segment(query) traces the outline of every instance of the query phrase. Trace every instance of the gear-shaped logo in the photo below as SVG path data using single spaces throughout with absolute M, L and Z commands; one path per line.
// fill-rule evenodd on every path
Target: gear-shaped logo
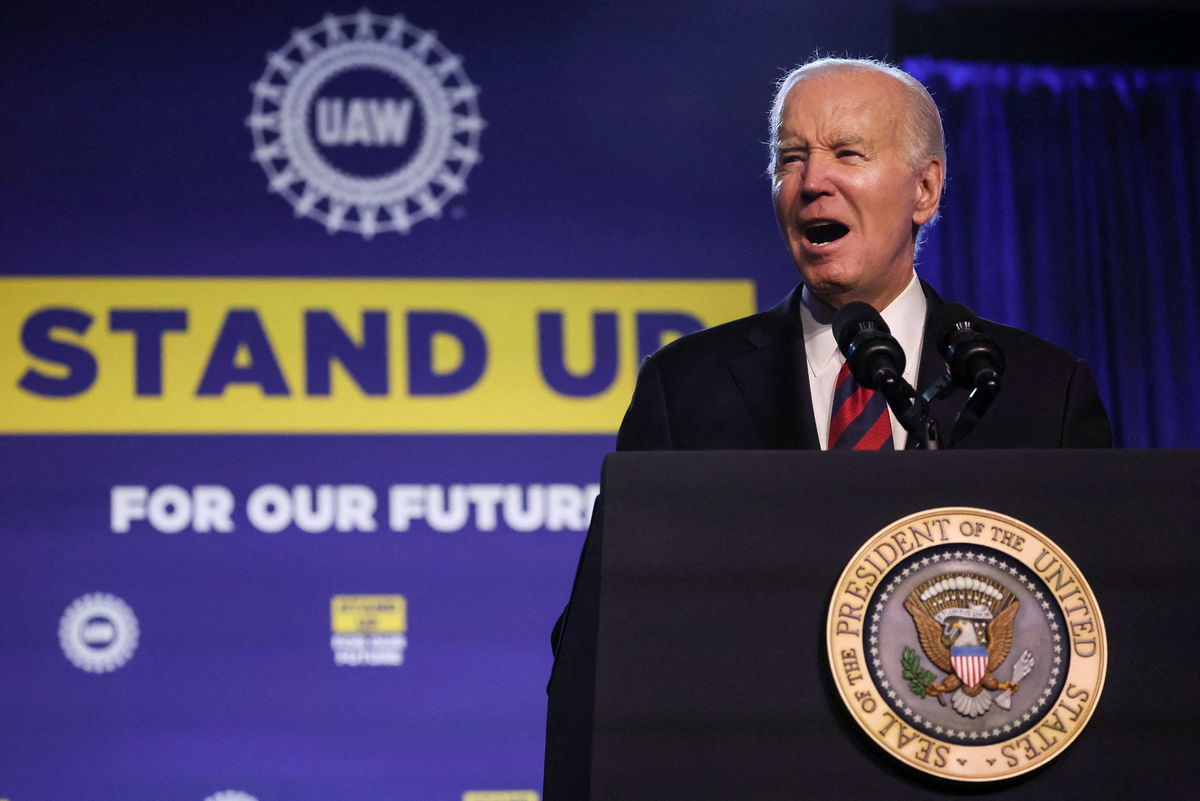
M 93 593 L 78 598 L 67 609 L 61 619 L 59 627 L 59 640 L 65 656 L 80 669 L 95 673 L 106 673 L 118 669 L 126 663 L 136 650 L 139 639 L 139 625 L 133 612 L 123 600 L 107 593 Z
M 321 222 L 329 233 L 352 231 L 368 239 L 381 232 L 407 233 L 418 221 L 440 217 L 448 201 L 465 192 L 467 174 L 480 160 L 479 141 L 484 122 L 478 112 L 478 88 L 469 81 L 460 58 L 442 46 L 435 33 L 412 26 L 401 15 L 383 16 L 364 10 L 352 15 L 328 15 L 318 24 L 294 31 L 285 46 L 268 54 L 265 72 L 252 86 L 253 104 L 248 123 L 255 143 L 252 158 L 264 168 L 270 191 L 282 195 L 299 215 Z

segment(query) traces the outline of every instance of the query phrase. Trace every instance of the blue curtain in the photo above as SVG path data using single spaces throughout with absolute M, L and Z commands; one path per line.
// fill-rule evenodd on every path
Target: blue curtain
M 1123 447 L 1200 447 L 1200 277 L 1197 273 L 1200 238 L 1200 71 L 958 63 L 922 57 L 905 60 L 901 66 L 928 86 L 944 116 L 947 139 L 948 180 L 940 217 L 918 255 L 918 271 L 946 297 L 968 305 L 983 317 L 1025 328 L 1078 354 L 1092 365 L 1114 426 L 1117 444 Z

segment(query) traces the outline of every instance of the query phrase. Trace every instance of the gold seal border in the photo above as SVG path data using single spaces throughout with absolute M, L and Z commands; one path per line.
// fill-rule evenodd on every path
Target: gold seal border
M 1044 765 L 1066 749 L 1088 723 L 1101 695 L 1106 673 L 1108 649 L 1101 613 L 1092 590 L 1073 561 L 1045 534 L 1017 519 L 994 511 L 971 507 L 940 507 L 913 513 L 882 528 L 860 547 L 838 579 L 826 618 L 826 645 L 830 668 L 845 707 L 869 738 L 898 760 L 922 772 L 946 779 L 965 782 L 987 782 L 1018 776 Z M 990 548 L 1019 561 L 1047 585 L 1066 622 L 1064 637 L 1071 659 L 1060 693 L 1036 724 L 1012 738 L 987 745 L 970 745 L 939 739 L 909 725 L 894 714 L 867 672 L 864 629 L 869 623 L 863 613 L 855 634 L 855 606 L 864 613 L 896 563 L 925 548 L 954 544 Z M 883 558 L 876 550 L 884 543 L 897 552 L 911 546 L 880 571 L 867 558 L 873 555 Z M 948 524 L 926 529 L 937 534 L 932 542 L 922 543 L 910 526 L 945 519 Z M 971 517 L 970 536 L 962 526 Z M 876 576 L 867 587 L 863 574 Z

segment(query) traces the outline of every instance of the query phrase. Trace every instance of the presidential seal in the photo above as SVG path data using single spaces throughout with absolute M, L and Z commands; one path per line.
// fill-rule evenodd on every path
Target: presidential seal
M 381 232 L 407 233 L 416 222 L 441 216 L 447 202 L 466 191 L 466 175 L 481 159 L 478 144 L 484 124 L 477 105 L 478 89 L 465 74 L 460 57 L 447 50 L 433 33 L 414 26 L 400 16 L 380 16 L 364 10 L 352 15 L 328 15 L 318 24 L 294 31 L 283 48 L 268 54 L 266 70 L 252 86 L 253 104 L 247 123 L 254 137 L 253 157 L 266 173 L 269 190 L 287 199 L 296 214 L 321 222 L 329 233 L 350 230 L 368 239 Z
M 1107 647 L 1100 611 L 1091 590 L 1075 565 L 1047 536 L 1017 520 L 985 509 L 941 508 L 917 513 L 883 528 L 858 551 L 839 579 L 827 618 L 827 647 L 835 683 L 851 715 L 875 743 L 909 766 L 941 778 L 977 782 L 1007 778 L 1033 770 L 1061 753 L 1085 727 L 1099 699 L 1106 671 Z

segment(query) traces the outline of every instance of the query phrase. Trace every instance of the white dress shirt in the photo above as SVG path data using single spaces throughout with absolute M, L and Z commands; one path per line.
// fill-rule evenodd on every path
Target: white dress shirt
M 821 449 L 828 449 L 828 433 L 832 402 L 838 374 L 845 360 L 838 348 L 831 328 L 835 310 L 813 295 L 805 287 L 802 291 L 800 309 L 813 410 Z M 926 299 L 915 272 L 905 290 L 880 313 L 905 353 L 906 365 L 903 376 L 911 385 L 916 386 L 926 317 Z M 894 445 L 897 450 L 906 448 L 908 435 L 889 408 Z

